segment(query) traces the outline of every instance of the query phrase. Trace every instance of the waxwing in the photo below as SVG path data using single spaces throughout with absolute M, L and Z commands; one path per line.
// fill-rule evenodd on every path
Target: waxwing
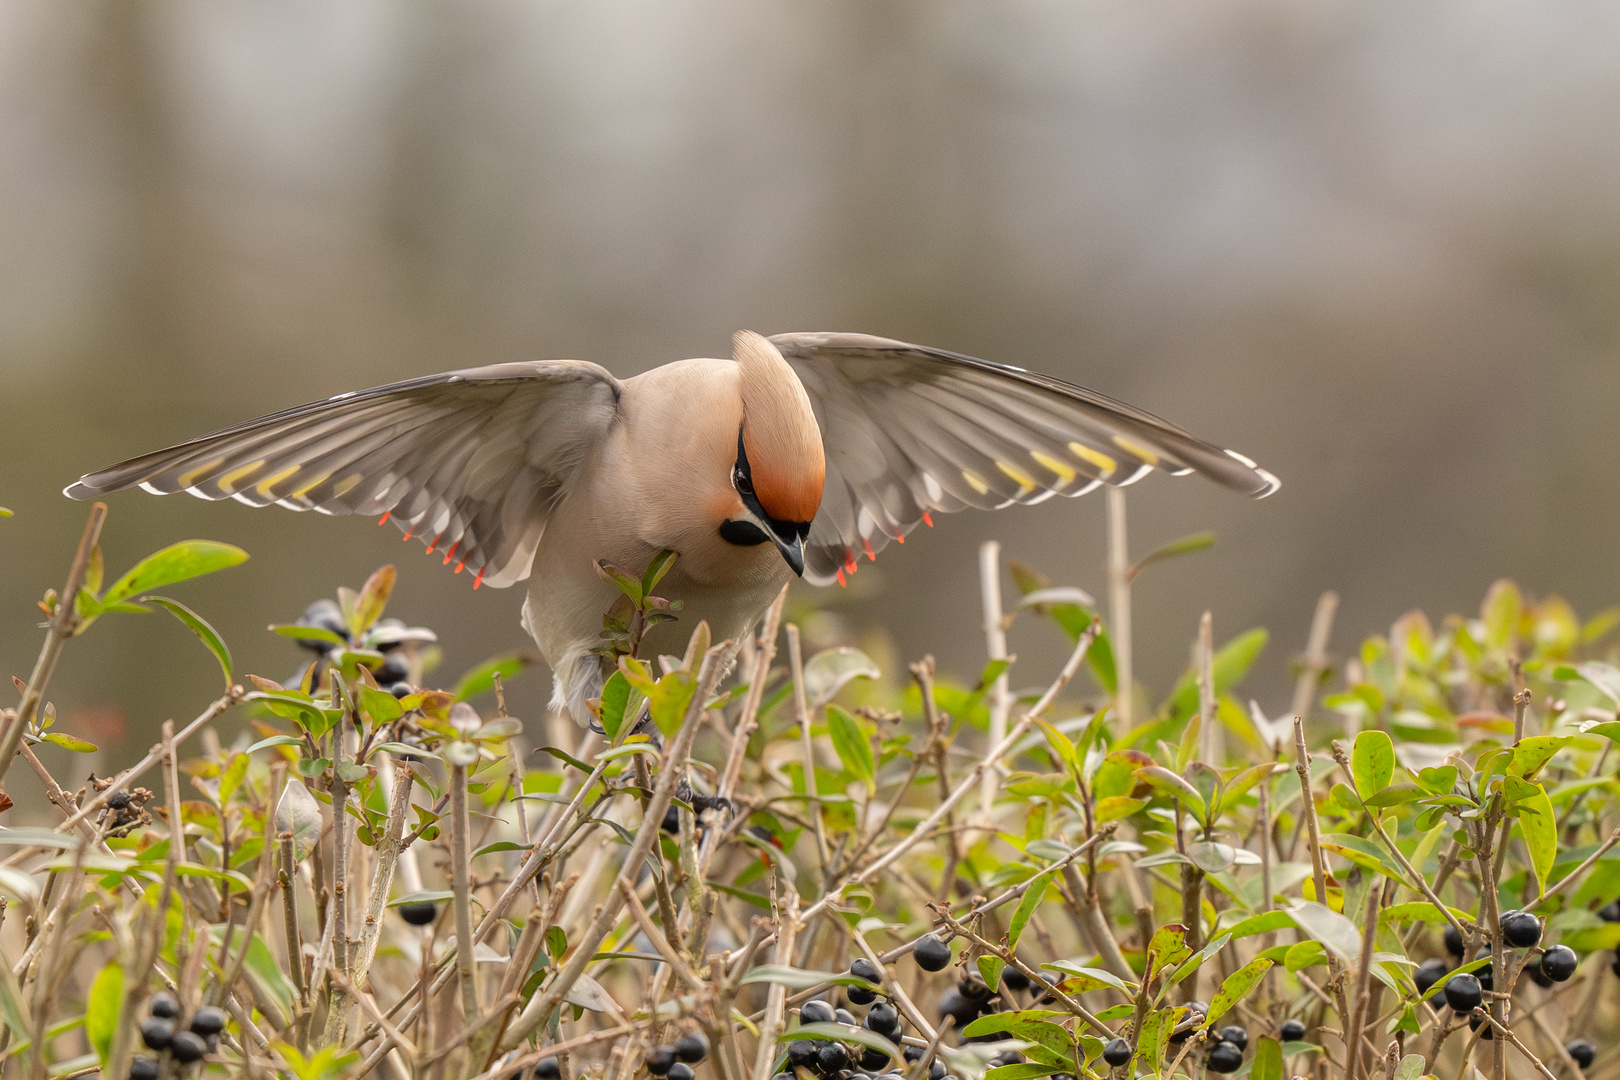
M 530 582 L 522 620 L 556 675 L 555 704 L 583 722 L 600 687 L 602 616 L 617 595 L 595 570 L 597 559 L 637 570 L 663 549 L 679 554 L 659 593 L 682 602 L 680 638 L 704 618 L 717 640 L 745 634 L 793 573 L 818 586 L 838 582 L 932 516 L 967 508 L 994 509 L 1132 483 L 1153 469 L 1202 475 L 1256 498 L 1277 490 L 1277 479 L 1237 452 L 1217 448 L 1147 413 L 1080 387 L 1013 367 L 871 336 L 829 333 L 740 334 L 730 359 L 683 359 L 621 381 L 596 364 L 569 360 L 499 364 L 409 380 L 289 409 L 86 475 L 64 493 L 81 500 L 137 485 L 147 491 L 389 520 L 479 587 Z M 678 652 L 677 631 L 658 626 L 647 637 L 647 652 Z

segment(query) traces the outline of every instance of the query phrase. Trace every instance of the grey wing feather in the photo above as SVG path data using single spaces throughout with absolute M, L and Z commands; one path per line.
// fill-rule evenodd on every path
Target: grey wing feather
M 590 446 L 613 422 L 621 386 L 604 368 L 575 360 L 493 365 L 400 382 L 289 409 L 91 473 L 66 489 L 66 495 L 79 500 L 135 486 L 156 494 L 183 492 L 212 501 L 231 497 L 252 506 L 274 505 L 329 514 L 387 515 L 405 533 L 456 560 L 456 570 L 471 569 L 477 581 L 504 588 L 526 577 L 550 508 L 567 489 Z
M 1177 475 L 1194 471 L 1250 496 L 1263 497 L 1277 490 L 1278 479 L 1242 455 L 1216 447 L 1146 412 L 1061 380 L 957 354 L 864 335 L 796 332 L 771 338 L 806 387 L 823 434 L 827 465 L 823 499 L 806 543 L 806 579 L 825 584 L 855 565 L 860 555 L 873 556 L 933 513 L 1041 502 L 1055 494 L 1076 497 L 1104 484 L 1123 487 L 1157 467 Z

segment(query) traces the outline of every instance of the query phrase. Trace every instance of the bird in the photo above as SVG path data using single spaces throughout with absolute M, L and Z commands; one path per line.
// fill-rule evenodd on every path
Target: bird
M 604 615 L 619 593 L 598 571 L 598 561 L 638 570 L 663 550 L 677 554 L 658 594 L 681 604 L 678 622 L 689 628 L 706 619 L 716 640 L 741 640 L 794 575 L 816 585 L 838 584 L 935 515 L 973 508 L 990 510 L 1134 483 L 1151 471 L 1195 473 L 1257 499 L 1278 490 L 1278 478 L 1235 450 L 1221 449 L 1153 415 L 1093 391 L 1013 366 L 879 337 L 845 333 L 739 333 L 729 357 L 676 360 L 622 381 L 597 364 L 576 360 L 499 363 L 402 381 L 291 408 L 86 474 L 63 493 L 81 501 L 127 488 L 335 515 L 380 516 L 480 587 L 528 584 L 521 621 L 554 674 L 553 706 L 585 725 L 607 672 L 600 654 Z M 675 627 L 663 623 L 646 634 L 644 649 L 681 653 Z

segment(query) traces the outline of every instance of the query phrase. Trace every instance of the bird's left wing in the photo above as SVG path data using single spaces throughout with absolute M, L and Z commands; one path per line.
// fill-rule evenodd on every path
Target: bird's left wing
M 621 386 L 603 367 L 574 360 L 491 365 L 396 383 L 286 410 L 88 474 L 64 492 L 77 500 L 135 486 L 156 494 L 183 492 L 208 500 L 232 498 L 252 506 L 274 505 L 329 514 L 386 515 L 402 529 L 475 574 L 475 580 L 502 588 L 526 577 L 550 509 L 569 486 L 589 448 L 614 420 Z
M 1277 479 L 1235 451 L 1223 450 L 1141 410 L 1053 378 L 952 353 L 864 335 L 795 332 L 770 338 L 805 385 L 822 432 L 826 458 L 826 478 L 822 501 L 805 546 L 805 578 L 823 585 L 854 569 L 859 555 L 871 556 L 934 513 L 1039 502 L 1056 494 L 1076 497 L 1104 484 L 1125 486 L 1156 467 L 1179 475 L 1193 470 L 1248 495 L 1262 498 L 1278 488 Z

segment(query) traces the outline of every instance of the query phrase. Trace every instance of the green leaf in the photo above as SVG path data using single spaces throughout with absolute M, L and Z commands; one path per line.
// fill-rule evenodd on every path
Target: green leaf
M 1457 769 L 1453 764 L 1432 768 L 1425 768 L 1420 771 L 1418 781 L 1420 785 L 1432 794 L 1449 795 L 1455 787 L 1457 776 Z
M 1015 949 L 1028 923 L 1045 896 L 1053 876 L 1057 872 L 1055 868 L 1044 871 L 1035 877 L 1022 897 L 1009 923 L 1008 938 L 1008 949 Z
M 847 973 L 831 973 L 795 968 L 784 965 L 761 965 L 749 970 L 739 981 L 739 985 L 761 982 L 784 985 L 792 989 L 800 990 L 825 984 L 853 986 L 881 993 L 883 987 Z
M 1138 768 L 1134 771 L 1136 776 L 1170 797 L 1181 800 L 1201 820 L 1205 819 L 1207 809 L 1202 795 L 1187 781 L 1175 772 L 1157 765 Z
M 404 709 L 399 700 L 390 693 L 359 682 L 356 687 L 359 706 L 372 722 L 373 727 L 387 724 L 399 719 L 404 713 Z
M 1379 730 L 1365 730 L 1356 737 L 1351 760 L 1353 776 L 1357 793 L 1365 800 L 1386 788 L 1392 780 L 1395 764 L 1395 756 L 1392 740 L 1386 732 Z
M 986 954 L 978 957 L 976 961 L 976 965 L 986 986 L 993 992 L 997 990 L 1000 984 L 1001 973 L 1007 966 L 1006 962 L 996 955 Z
M 531 650 L 507 654 L 490 659 L 474 667 L 461 676 L 454 691 L 454 702 L 466 701 L 492 690 L 495 676 L 499 675 L 504 684 L 535 662 L 537 657 Z
M 140 596 L 139 602 L 155 604 L 167 610 L 190 629 L 213 655 L 221 667 L 227 689 L 232 685 L 232 659 L 228 648 L 219 634 L 207 621 L 183 604 L 168 598 L 151 594 Z
M 296 779 L 288 778 L 276 809 L 275 826 L 278 833 L 291 832 L 294 857 L 294 862 L 300 862 L 312 852 L 322 830 L 320 804 L 302 783 Z
M 1166 559 L 1207 550 L 1213 547 L 1216 541 L 1216 533 L 1206 531 L 1189 535 L 1170 542 L 1164 545 L 1138 560 L 1127 571 L 1127 580 L 1132 580 L 1153 563 Z
M 118 962 L 114 960 L 103 967 L 94 980 L 86 1001 L 84 1023 L 86 1037 L 105 1071 L 109 1058 L 112 1043 L 118 1029 L 123 999 L 123 972 Z
M 633 694 L 641 701 L 639 692 L 635 690 L 621 671 L 615 670 L 604 683 L 601 696 L 600 722 L 610 742 L 615 741 L 625 720 L 625 714 Z
M 640 584 L 640 589 L 643 596 L 651 596 L 659 583 L 673 566 L 678 556 L 676 552 L 670 549 L 663 549 L 653 556 L 643 574 Z
M 1331 950 L 1342 960 L 1351 964 L 1355 963 L 1360 950 L 1360 932 L 1351 920 L 1320 903 L 1300 900 L 1294 903 L 1290 910 L 1299 929 Z
M 875 790 L 874 760 L 870 741 L 865 730 L 857 719 L 835 705 L 828 705 L 827 710 L 828 731 L 839 758 L 851 773 L 865 784 L 869 793 Z
M 1063 1071 L 1063 1066 L 1045 1064 L 1034 1062 L 1026 1062 L 997 1066 L 989 1069 L 984 1073 L 985 1080 L 1032 1080 L 1057 1074 Z
M 76 753 L 92 753 L 97 751 L 98 747 L 87 741 L 64 733 L 52 731 L 46 733 L 41 737 L 44 741 L 49 742 Z
M 808 707 L 812 712 L 833 699 L 843 687 L 856 678 L 880 679 L 882 670 L 861 650 L 846 646 L 824 650 L 814 655 L 805 663 L 803 668 L 804 686 Z
M 1535 794 L 1523 801 L 1524 808 L 1535 812 L 1522 814 L 1519 819 L 1521 829 L 1531 856 L 1532 866 L 1541 889 L 1545 890 L 1549 884 L 1548 879 L 1558 852 L 1558 833 L 1556 819 L 1549 799 L 1541 785 L 1535 784 Z
M 640 605 L 644 595 L 642 588 L 641 580 L 620 567 L 599 559 L 595 564 L 597 573 L 601 580 L 618 588 L 633 604 Z
M 326 628 L 288 624 L 273 624 L 268 628 L 276 634 L 300 641 L 310 641 L 338 647 L 346 647 L 349 641 Z
M 1247 996 L 1274 964 L 1270 959 L 1257 958 L 1235 971 L 1224 980 L 1210 1003 L 1206 1021 L 1212 1025 L 1233 1006 Z
M 554 925 L 547 928 L 545 935 L 545 949 L 553 961 L 561 961 L 566 952 L 568 941 L 566 931 L 560 926 Z
M 1277 930 L 1294 928 L 1295 924 L 1291 915 L 1286 912 L 1274 910 L 1245 918 L 1224 932 L 1234 939 L 1245 937 Z
M 250 755 L 255 752 L 262 749 L 279 746 L 303 746 L 303 740 L 297 737 L 288 735 L 279 735 L 266 738 L 255 743 L 244 752 Z
M 245 551 L 233 545 L 192 539 L 163 549 L 145 558 L 111 586 L 101 598 L 104 607 L 123 601 L 139 592 L 190 579 L 241 564 L 249 557 Z
M 1511 759 L 1506 769 L 1507 773 L 1521 778 L 1530 779 L 1560 750 L 1573 741 L 1573 736 L 1531 736 L 1520 740 L 1513 748 Z
M 777 1042 L 804 1039 L 843 1042 L 878 1050 L 889 1055 L 891 1060 L 900 1058 L 900 1051 L 893 1043 L 874 1032 L 867 1029 L 831 1022 L 820 1022 L 803 1025 L 778 1035 Z
M 455 899 L 455 892 L 448 890 L 426 890 L 412 893 L 397 897 L 388 902 L 387 907 L 396 907 L 408 904 L 427 902 L 436 903 L 446 903 Z
M 1283 1080 L 1283 1059 L 1280 1042 L 1269 1036 L 1261 1036 L 1257 1041 L 1256 1050 L 1250 1073 L 1250 1080 Z
M 1192 952 L 1185 944 L 1186 928 L 1179 924 L 1166 924 L 1157 928 L 1149 941 L 1147 953 L 1153 971 L 1158 972 L 1178 963 Z

